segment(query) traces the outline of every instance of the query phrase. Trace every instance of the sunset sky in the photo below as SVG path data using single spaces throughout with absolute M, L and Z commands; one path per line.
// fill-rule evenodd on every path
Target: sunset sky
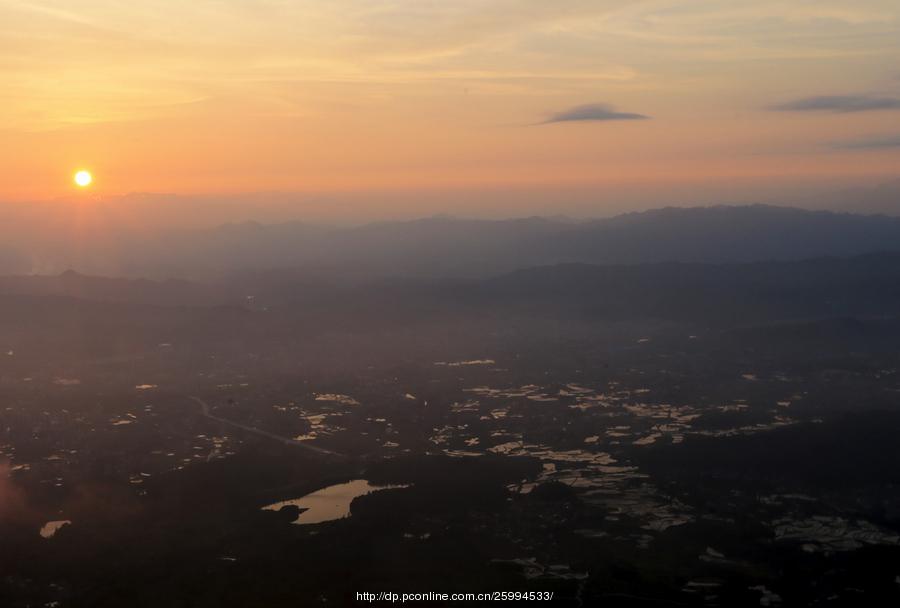
M 272 192 L 403 192 L 428 196 L 469 189 L 547 192 L 547 202 L 571 189 L 630 197 L 636 191 L 661 193 L 674 184 L 685 199 L 715 183 L 780 184 L 787 189 L 827 180 L 874 183 L 900 174 L 900 4 L 895 0 L 742 1 L 448 0 L 1 0 L 0 11 L 0 201 L 42 200 L 72 195 L 75 170 L 91 169 L 96 193 L 167 192 L 202 195 Z

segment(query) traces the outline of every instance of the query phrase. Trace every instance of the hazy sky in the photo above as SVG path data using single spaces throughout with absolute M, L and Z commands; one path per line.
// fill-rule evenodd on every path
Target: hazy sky
M 271 191 L 328 193 L 404 191 L 409 196 L 439 196 L 453 212 L 453 191 L 508 189 L 502 204 L 509 206 L 511 191 L 543 192 L 549 213 L 555 200 L 574 190 L 585 200 L 633 199 L 645 191 L 663 195 L 670 186 L 685 200 L 726 184 L 800 186 L 821 180 L 876 181 L 900 173 L 900 3 L 896 0 L 683 1 L 523 0 L 0 0 L 0 200 L 38 200 L 72 194 L 72 173 L 83 166 L 96 174 L 95 195 L 153 192 L 205 194 Z

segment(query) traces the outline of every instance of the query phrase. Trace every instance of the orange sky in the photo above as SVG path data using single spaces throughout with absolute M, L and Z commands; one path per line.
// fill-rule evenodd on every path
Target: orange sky
M 72 195 L 74 170 L 88 167 L 95 175 L 94 195 L 157 192 L 192 194 L 284 192 L 450 191 L 469 188 L 593 188 L 604 194 L 674 183 L 703 185 L 724 180 L 814 183 L 821 178 L 877 179 L 900 174 L 900 4 L 893 0 L 748 1 L 458 0 L 443 3 L 423 0 L 241 0 L 223 1 L 7 0 L 0 5 L 0 200 L 37 200 Z

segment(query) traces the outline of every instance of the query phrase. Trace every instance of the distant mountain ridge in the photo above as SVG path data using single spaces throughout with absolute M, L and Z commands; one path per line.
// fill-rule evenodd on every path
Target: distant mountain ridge
M 266 225 L 253 222 L 230 224 L 211 230 L 170 233 L 153 238 L 127 238 L 123 236 L 85 251 L 84 244 L 55 244 L 53 251 L 17 251 L 10 259 L 33 258 L 32 268 L 64 270 L 68 267 L 87 274 L 138 277 L 208 279 L 268 269 L 294 269 L 332 279 L 368 280 L 386 277 L 476 278 L 497 275 L 523 268 L 564 263 L 613 264 L 642 264 L 668 262 L 705 263 L 737 263 L 773 260 L 797 260 L 825 256 L 845 257 L 883 251 L 900 251 L 900 217 L 847 214 L 760 205 L 683 208 L 666 208 L 583 222 L 535 217 L 505 220 L 475 220 L 438 217 L 402 222 L 383 222 L 354 227 L 323 227 L 300 222 Z M 12 270 L 0 268 L 0 273 L 22 273 L 21 264 Z
M 362 327 L 387 321 L 404 324 L 427 320 L 475 317 L 492 320 L 514 318 L 565 320 L 661 320 L 732 326 L 786 320 L 816 320 L 832 318 L 896 318 L 900 309 L 900 252 L 842 258 L 834 257 L 795 261 L 713 264 L 671 262 L 637 265 L 562 264 L 525 269 L 486 279 L 385 279 L 354 285 L 311 280 L 292 271 L 249 274 L 214 284 L 87 277 L 71 272 L 55 277 L 0 277 L 0 304 L 12 306 L 25 300 L 68 307 L 77 302 L 82 309 L 99 303 L 184 310 L 198 307 L 244 313 L 263 323 L 268 317 L 305 319 L 314 324 L 344 323 L 350 320 Z

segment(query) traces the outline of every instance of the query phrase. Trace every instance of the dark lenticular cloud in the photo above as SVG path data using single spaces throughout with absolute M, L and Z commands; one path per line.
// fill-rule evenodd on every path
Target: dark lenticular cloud
M 628 120 L 640 120 L 651 118 L 645 115 L 627 112 L 619 112 L 612 107 L 606 104 L 587 104 L 580 105 L 552 115 L 545 121 L 540 124 L 545 124 L 562 122 L 585 121 L 605 121 Z
M 839 142 L 832 144 L 832 148 L 843 149 L 879 149 L 900 148 L 900 134 L 896 135 L 881 136 L 849 141 Z
M 900 98 L 890 97 L 879 97 L 863 95 L 847 95 L 843 96 L 820 96 L 804 98 L 773 106 L 769 109 L 780 111 L 817 111 L 842 113 L 894 109 L 900 109 Z

